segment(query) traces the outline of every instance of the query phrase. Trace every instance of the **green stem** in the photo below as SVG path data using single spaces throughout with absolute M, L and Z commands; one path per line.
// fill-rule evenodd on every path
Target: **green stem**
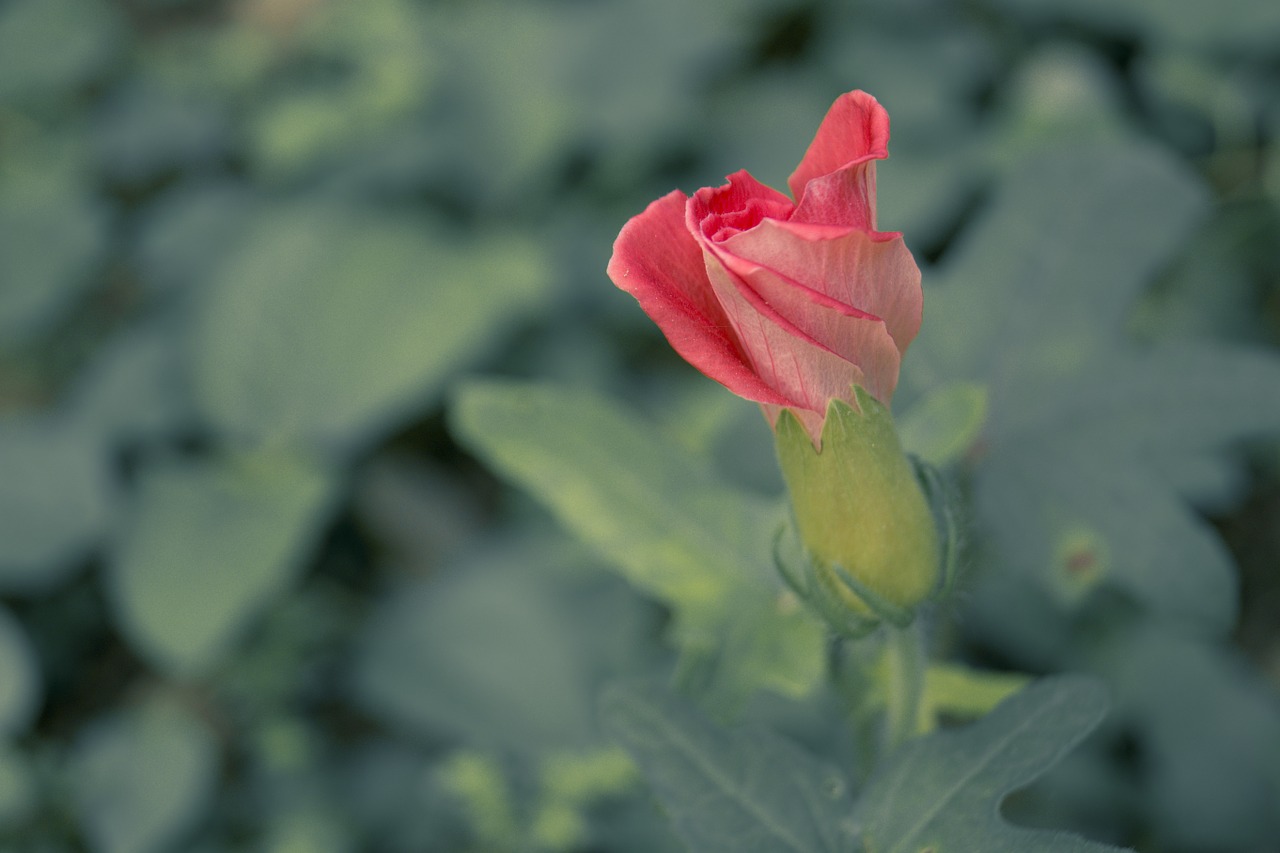
M 921 732 L 920 720 L 927 660 L 922 620 L 918 618 L 902 629 L 885 624 L 885 663 L 884 667 L 886 706 L 882 758 L 891 753 L 908 740 Z

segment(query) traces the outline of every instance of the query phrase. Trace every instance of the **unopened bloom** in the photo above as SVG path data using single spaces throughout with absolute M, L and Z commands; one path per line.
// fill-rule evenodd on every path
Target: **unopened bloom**
M 919 330 L 922 310 L 921 274 L 899 232 L 878 232 L 875 222 L 875 161 L 887 157 L 888 117 L 878 101 L 856 90 L 837 98 L 789 182 L 791 198 L 762 184 L 742 170 L 729 176 L 727 184 L 686 195 L 677 190 L 657 200 L 623 226 L 607 271 L 616 285 L 633 295 L 685 360 L 735 393 L 761 404 L 776 436 L 780 464 L 791 496 L 796 529 L 804 546 L 804 567 L 786 574 L 833 625 L 851 631 L 886 618 L 902 621 L 937 585 L 940 552 L 932 510 L 900 445 L 888 410 L 904 352 Z
M 789 182 L 793 199 L 758 182 L 743 170 L 732 174 L 724 186 L 700 189 L 690 197 L 677 190 L 657 200 L 626 224 L 617 239 L 607 272 L 619 287 L 635 296 L 677 351 L 694 366 L 738 395 L 762 404 L 772 425 L 783 407 L 793 410 L 816 444 L 830 399 L 842 399 L 856 405 L 852 388 L 859 385 L 887 406 L 896 385 L 902 356 L 920 328 L 922 305 L 920 273 L 899 232 L 879 232 L 875 226 L 875 161 L 887 157 L 888 118 L 882 106 L 868 94 L 856 90 L 837 98 Z

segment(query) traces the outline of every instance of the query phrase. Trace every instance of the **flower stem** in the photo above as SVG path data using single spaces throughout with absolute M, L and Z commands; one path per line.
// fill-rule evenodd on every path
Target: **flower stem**
M 881 757 L 887 756 L 908 740 L 923 731 L 920 719 L 927 660 L 922 619 L 915 619 L 910 625 L 900 628 L 885 624 L 884 666 L 885 720 Z

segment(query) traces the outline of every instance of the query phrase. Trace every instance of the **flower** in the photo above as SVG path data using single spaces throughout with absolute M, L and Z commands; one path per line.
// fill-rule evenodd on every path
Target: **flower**
M 938 586 L 941 553 L 933 507 L 900 446 L 888 409 L 904 352 L 919 330 L 922 310 L 921 274 L 899 233 L 875 230 L 875 161 L 887 157 L 888 117 L 878 101 L 856 90 L 837 98 L 789 182 L 794 201 L 741 171 L 728 176 L 728 184 L 685 195 L 677 190 L 657 200 L 623 226 L 607 271 L 616 285 L 633 295 L 685 360 L 738 395 L 760 403 L 774 429 L 779 463 L 791 497 L 794 530 L 804 551 L 800 560 L 778 558 L 783 575 L 835 630 L 852 635 L 873 629 L 883 619 L 902 624 Z
M 739 170 L 723 186 L 703 188 L 688 197 L 678 189 L 652 203 L 622 228 L 607 271 L 617 286 L 633 295 L 674 347 L 691 364 L 738 395 L 761 403 L 772 426 L 783 409 L 793 410 L 816 447 L 830 400 L 841 399 L 856 407 L 855 384 L 887 406 L 896 386 L 901 358 L 919 330 L 922 308 L 920 273 L 900 234 L 875 230 L 875 161 L 887 157 L 888 117 L 882 106 L 866 92 L 854 91 L 837 98 L 788 183 L 795 201 Z

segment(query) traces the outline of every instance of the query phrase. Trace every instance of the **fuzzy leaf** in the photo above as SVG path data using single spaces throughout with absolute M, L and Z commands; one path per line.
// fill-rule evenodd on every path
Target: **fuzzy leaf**
M 1203 343 L 1175 343 L 1144 350 L 1126 350 L 1106 364 L 1081 374 L 1059 388 L 1059 393 L 1020 410 L 1017 420 L 1006 419 L 1001 428 L 1005 434 L 1030 432 L 1066 434 L 1099 450 L 1159 464 L 1214 449 L 1280 427 L 1280 374 L 1280 359 L 1263 350 Z
M 86 189 L 88 167 L 80 150 L 55 136 L 26 147 L 5 151 L 0 168 L 0 349 L 27 344 L 54 329 L 95 281 L 94 272 L 109 248 L 111 218 L 109 209 Z M 0 9 L 0 104 L 4 99 L 4 87 L 27 78 L 29 69 L 8 68 L 6 21 L 58 3 L 25 2 Z M 68 23 L 79 13 L 74 8 L 61 10 Z M 62 56 L 60 49 L 48 49 L 45 55 Z
M 179 843 L 211 806 L 217 783 L 218 745 L 214 734 L 205 723 L 180 707 L 161 700 L 151 700 L 143 705 L 96 719 L 77 739 L 69 760 L 77 818 L 94 853 L 154 853 L 186 846 Z
M 1038 20 L 1070 21 L 1132 37 L 1140 34 L 1144 39 L 1176 46 L 1215 49 L 1222 51 L 1267 51 L 1273 48 L 1276 37 L 1280 35 L 1280 8 L 1272 3 L 1260 3 L 1253 0 L 1224 0 L 1220 3 L 1208 4 L 1191 0 L 1133 0 L 1120 4 L 1097 0 L 1060 0 L 1054 3 L 1045 3 L 1040 0 L 1000 0 L 996 5 Z
M 112 4 L 96 0 L 16 0 L 0 7 L 0 105 L 11 101 L 38 102 L 82 87 L 100 73 L 119 51 L 125 32 L 124 15 Z
M 911 373 L 964 379 L 990 384 L 993 426 L 1009 414 L 1007 399 L 1037 400 L 1058 392 L 1049 381 L 1072 376 L 1087 365 L 1105 363 L 1119 343 L 1135 298 L 1208 210 L 1205 189 L 1167 156 L 1139 145 L 1082 146 L 1041 155 L 1025 162 L 1006 178 L 985 214 L 965 234 L 926 296 L 926 324 L 912 351 Z M 931 325 L 928 317 L 946 319 Z
M 464 245 L 425 226 L 325 202 L 272 212 L 251 229 L 247 241 L 224 263 L 210 290 L 196 344 L 196 390 L 199 401 L 218 426 L 233 434 L 300 441 L 346 450 L 358 446 L 406 414 L 429 404 L 447 376 L 544 290 L 547 268 L 542 250 L 524 239 L 493 237 L 491 243 Z
M 777 513 L 769 503 L 726 486 L 711 471 L 709 465 L 617 405 L 590 394 L 521 383 L 479 382 L 465 386 L 455 400 L 452 423 L 455 435 L 499 471 L 543 501 L 568 529 L 605 555 L 632 584 L 665 602 L 678 612 L 677 637 L 685 652 L 718 661 L 720 687 L 739 697 L 759 685 L 794 694 L 806 692 L 821 676 L 823 631 L 784 591 L 770 560 Z
M 381 718 L 430 735 L 443 731 L 472 743 L 497 744 L 512 751 L 555 746 L 581 747 L 592 735 L 588 663 L 601 644 L 586 641 L 582 615 L 572 607 L 569 588 L 549 581 L 547 565 L 572 559 L 562 552 L 544 553 L 524 540 L 518 546 L 484 554 L 441 576 L 389 589 L 369 623 L 354 668 L 353 688 L 362 705 Z M 624 634 L 626 626 L 615 621 L 614 629 Z
M 44 686 L 36 651 L 23 628 L 10 614 L 7 609 L 0 607 L 0 737 L 6 737 L 25 732 L 35 717 L 43 698 Z
M 832 853 L 854 850 L 855 836 L 850 817 L 852 806 L 849 782 L 837 771 L 824 765 L 789 742 L 766 730 L 743 730 L 726 734 L 687 703 L 661 690 L 616 687 L 603 695 L 602 712 L 605 726 L 629 750 L 642 769 L 677 832 L 691 850 L 706 853 Z
M 333 484 L 327 470 L 287 456 L 260 455 L 192 464 L 169 462 L 144 470 L 134 511 L 108 565 L 107 585 L 119 627 L 139 653 L 167 671 L 184 674 L 204 672 L 214 665 L 271 600 L 289 586 L 301 568 L 301 559 L 326 513 Z
M 866 850 L 876 853 L 965 853 L 1102 853 L 1119 849 L 1068 834 L 1019 828 L 1004 821 L 999 812 L 1004 797 L 1034 780 L 1079 742 L 1103 717 L 1107 704 L 1103 689 L 1096 682 L 1078 677 L 1055 677 L 1034 684 L 1004 702 L 983 719 L 961 730 L 944 732 L 910 742 L 891 758 L 889 765 L 873 779 L 859 801 L 856 814 Z
M 1201 344 L 1139 349 L 1126 336 L 1126 323 L 1137 297 L 1179 249 L 1206 210 L 1206 192 L 1192 176 L 1158 152 L 1130 144 L 1047 152 L 1012 172 L 944 269 L 942 286 L 928 298 L 931 314 L 949 318 L 913 350 L 920 379 L 942 385 L 962 381 L 985 383 L 991 390 L 991 410 L 974 479 L 975 504 L 1005 569 L 1025 573 L 1067 611 L 1081 603 L 1102 582 L 1122 589 L 1151 611 L 1184 620 L 1200 632 L 1220 635 L 1234 620 L 1237 594 L 1230 558 L 1214 532 L 1183 502 L 1187 499 L 1229 499 L 1233 468 L 1220 454 L 1232 442 L 1280 428 L 1280 361 L 1265 353 Z
M 1186 845 L 1187 849 L 1262 850 L 1273 847 L 1280 836 L 1280 809 L 1276 809 L 1280 790 L 1280 708 L 1274 687 L 1233 648 L 1215 641 L 1183 636 L 1164 626 L 1146 625 L 1111 638 L 1091 654 L 1096 671 L 1109 682 L 1115 697 L 1115 717 L 1126 731 L 1136 732 L 1144 766 L 1150 768 L 1150 784 L 1143 789 L 1143 808 L 1152 830 L 1152 845 Z
M 111 521 L 114 484 L 99 445 L 75 426 L 58 417 L 31 416 L 0 419 L 0 591 L 43 591 L 62 581 L 99 540 Z

